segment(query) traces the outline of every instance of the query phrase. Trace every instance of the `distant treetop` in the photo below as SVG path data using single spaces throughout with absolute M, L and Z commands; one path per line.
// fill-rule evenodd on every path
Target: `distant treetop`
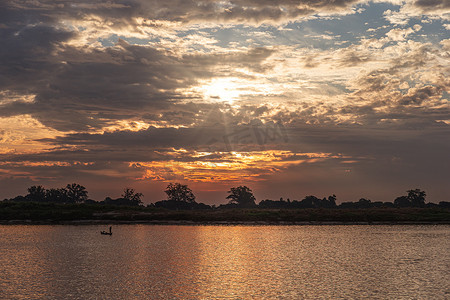
M 232 204 L 236 204 L 241 207 L 252 207 L 256 206 L 255 200 L 256 202 L 256 200 L 251 189 L 246 186 L 240 186 L 236 187 L 232 187 L 228 193 L 231 194 L 227 196 L 226 199 L 230 199 L 229 203 Z
M 165 191 L 167 195 L 169 201 L 177 201 L 191 203 L 195 203 L 196 198 L 192 191 L 187 185 L 183 185 L 179 183 L 170 183 L 167 187 Z

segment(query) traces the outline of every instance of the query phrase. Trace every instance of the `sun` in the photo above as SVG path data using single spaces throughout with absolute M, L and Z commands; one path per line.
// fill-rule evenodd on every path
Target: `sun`
M 232 102 L 238 99 L 244 92 L 238 78 L 232 78 L 234 77 L 228 78 L 216 78 L 207 83 L 201 87 L 203 94 L 206 99 L 216 100 L 226 102 Z

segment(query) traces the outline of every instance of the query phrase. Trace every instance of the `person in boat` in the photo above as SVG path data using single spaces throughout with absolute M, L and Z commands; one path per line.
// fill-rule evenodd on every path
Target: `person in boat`
M 106 235 L 112 235 L 112 228 L 111 225 L 109 228 L 109 232 L 105 231 L 101 231 L 101 234 Z

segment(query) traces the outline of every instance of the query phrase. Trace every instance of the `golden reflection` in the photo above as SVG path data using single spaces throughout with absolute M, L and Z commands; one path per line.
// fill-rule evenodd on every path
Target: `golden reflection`
M 62 257 L 68 253 L 57 253 L 53 247 L 58 242 L 55 238 L 55 227 L 51 226 L 36 226 L 18 225 L 20 226 L 0 227 L 0 235 L 2 239 L 0 265 L 9 267 L 4 268 L 0 277 L 2 283 L 8 282 L 12 283 L 16 282 L 21 284 L 12 284 L 2 285 L 1 299 L 39 299 L 50 297 L 58 282 L 61 281 L 61 273 L 58 281 L 51 280 L 55 270 L 63 270 L 63 268 L 58 269 L 56 260 Z M 73 270 L 66 269 L 68 273 Z
M 99 231 L 105 229 L 105 225 L 49 226 L 23 226 L 8 225 L 0 227 L 0 266 L 0 299 L 84 299 L 94 297 L 108 299 L 361 299 L 397 299 L 401 298 L 446 299 L 448 282 L 448 250 L 449 232 L 447 227 L 425 226 L 324 226 L 194 226 L 114 225 L 113 236 L 100 236 Z
M 202 227 L 196 228 L 199 245 L 198 251 L 199 269 L 198 280 L 202 283 L 198 287 L 197 293 L 201 299 L 206 298 L 211 295 L 220 295 L 236 299 L 241 299 L 249 295 L 249 289 L 255 288 L 248 284 L 256 274 L 255 270 L 261 257 L 261 253 L 255 252 L 254 245 L 253 227 L 231 226 L 222 231 L 220 227 Z

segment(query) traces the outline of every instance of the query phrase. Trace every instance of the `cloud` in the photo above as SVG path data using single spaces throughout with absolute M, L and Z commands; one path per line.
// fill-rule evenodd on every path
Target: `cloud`
M 1 155 L 2 161 L 0 168 L 27 177 L 52 178 L 65 173 L 94 176 L 131 178 L 142 180 L 181 180 L 185 181 L 214 182 L 226 181 L 230 182 L 267 180 L 294 167 L 299 171 L 314 168 L 327 168 L 331 173 L 350 169 L 365 174 L 372 172 L 384 172 L 389 169 L 408 168 L 419 165 L 424 171 L 431 169 L 438 176 L 445 176 L 443 166 L 449 163 L 446 159 L 450 146 L 446 137 L 449 133 L 449 126 L 431 126 L 418 128 L 398 126 L 394 131 L 391 123 L 371 128 L 354 125 L 298 125 L 285 128 L 288 138 L 271 140 L 262 149 L 255 139 L 241 138 L 236 146 L 240 151 L 229 151 L 223 139 L 225 129 L 220 127 L 174 129 L 152 128 L 137 132 L 121 132 L 98 134 L 75 134 L 53 139 L 55 146 L 63 144 L 67 147 L 40 153 L 21 155 Z M 242 126 L 233 128 L 234 132 L 248 133 L 253 127 Z
M 423 27 L 417 24 L 412 28 L 408 28 L 404 29 L 396 28 L 389 31 L 386 35 L 390 40 L 397 41 L 403 41 L 411 34 L 418 31 Z
M 167 21 L 175 23 L 188 24 L 207 22 L 238 23 L 249 23 L 258 24 L 266 22 L 272 23 L 288 21 L 315 14 L 335 14 L 344 12 L 351 13 L 351 7 L 360 1 L 354 0 L 341 0 L 337 1 L 327 0 L 318 1 L 302 0 L 297 1 L 281 0 L 270 1 L 236 0 L 218 2 L 213 0 L 193 1 L 168 0 L 163 2 L 154 0 L 122 1 L 110 1 L 106 3 L 102 1 L 78 1 L 74 3 L 70 1 L 56 1 L 50 3 L 46 1 L 36 1 L 30 2 L 18 0 L 8 0 L 3 6 L 15 11 L 20 10 L 31 15 L 41 14 L 48 21 L 66 20 L 78 23 L 82 20 L 90 23 L 99 25 L 104 31 L 108 28 L 125 29 L 130 26 L 137 27 L 158 26 L 158 21 Z
M 450 18 L 450 5 L 448 0 L 416 0 L 414 1 L 402 1 L 402 4 L 399 10 L 397 11 L 388 10 L 384 12 L 385 18 L 393 24 L 406 25 L 411 18 L 426 19 L 424 18 L 435 19 L 440 19 L 448 21 Z
M 136 110 L 143 112 L 141 116 L 157 115 L 171 109 L 171 105 L 183 97 L 177 90 L 192 86 L 202 79 L 231 74 L 234 68 L 248 69 L 254 72 L 266 72 L 267 68 L 261 63 L 274 52 L 266 48 L 256 48 L 245 51 L 236 51 L 227 53 L 187 54 L 180 56 L 148 46 L 131 45 L 120 38 L 116 46 L 103 49 L 82 49 L 69 46 L 56 45 L 56 41 L 66 38 L 66 34 L 56 31 L 46 31 L 46 39 L 53 42 L 48 42 L 18 38 L 10 31 L 8 38 L 14 41 L 0 58 L 7 62 L 0 67 L 0 74 L 7 76 L 7 80 L 2 81 L 0 88 L 19 94 L 34 94 L 34 101 L 29 103 L 7 103 L 3 105 L 1 114 L 6 117 L 27 112 L 47 126 L 63 131 L 72 130 L 86 130 L 90 128 L 102 128 L 118 118 L 130 118 L 136 115 Z M 38 52 L 39 47 L 32 44 L 36 41 L 47 46 Z M 31 53 L 20 51 L 24 48 L 36 49 Z
M 316 174 L 330 185 L 338 177 L 356 171 L 367 179 L 373 173 L 384 179 L 386 170 L 399 169 L 396 175 L 411 179 L 414 169 L 422 169 L 438 182 L 448 155 L 449 105 L 449 44 L 431 24 L 405 26 L 412 17 L 430 21 L 448 19 L 448 3 L 443 1 L 376 1 L 396 5 L 383 15 L 397 26 L 387 25 L 386 21 L 368 26 L 378 29 L 367 38 L 362 24 L 367 21 L 356 10 L 362 7 L 370 14 L 372 1 L 263 1 L 249 0 L 215 1 L 10 1 L 0 2 L 0 37 L 4 44 L 0 49 L 0 178 L 53 181 L 73 177 L 118 182 L 121 177 L 131 182 L 169 180 L 203 181 L 223 179 L 236 182 L 243 179 L 255 182 L 275 179 L 284 172 L 304 183 L 308 181 L 306 173 Z M 353 13 L 351 27 L 361 21 L 362 30 L 351 31 L 346 19 L 337 20 Z M 319 37 L 321 42 L 313 41 L 312 37 Z

